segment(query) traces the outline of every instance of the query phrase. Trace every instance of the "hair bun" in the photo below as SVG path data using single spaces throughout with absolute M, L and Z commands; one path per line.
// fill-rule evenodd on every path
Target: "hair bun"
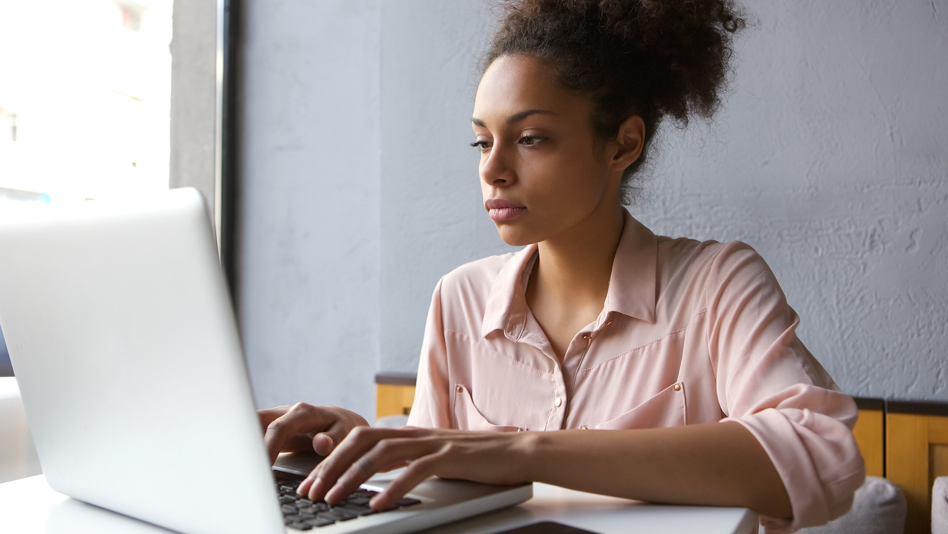
M 500 56 L 518 54 L 533 56 L 552 65 L 557 81 L 567 89 L 590 97 L 593 101 L 595 126 L 602 136 L 612 138 L 623 120 L 634 114 L 641 115 L 646 126 L 646 149 L 661 119 L 670 115 L 684 125 L 693 116 L 710 118 L 720 105 L 720 94 L 727 81 L 733 34 L 746 26 L 741 10 L 730 0 L 509 0 L 501 3 L 503 17 L 484 62 L 484 69 Z M 626 171 L 628 179 L 646 158 L 644 149 L 642 157 Z

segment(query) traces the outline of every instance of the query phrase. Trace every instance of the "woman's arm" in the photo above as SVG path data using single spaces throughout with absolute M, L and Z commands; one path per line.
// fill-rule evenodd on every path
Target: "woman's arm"
M 654 502 L 682 504 L 697 504 L 748 507 L 764 515 L 787 518 L 791 516 L 790 500 L 781 479 L 765 451 L 749 431 L 735 421 L 667 428 L 620 431 L 573 430 L 550 433 L 531 433 L 526 436 L 528 479 L 579 490 Z
M 430 475 L 499 484 L 537 481 L 590 492 L 662 503 L 744 506 L 774 517 L 790 517 L 790 500 L 772 463 L 753 435 L 736 422 L 670 428 L 635 430 L 572 430 L 553 432 L 504 433 L 422 429 L 384 429 L 356 428 L 299 487 L 299 492 L 313 500 L 323 498 L 332 503 L 341 501 L 377 471 L 408 465 L 407 469 L 370 503 L 375 510 L 385 509 Z

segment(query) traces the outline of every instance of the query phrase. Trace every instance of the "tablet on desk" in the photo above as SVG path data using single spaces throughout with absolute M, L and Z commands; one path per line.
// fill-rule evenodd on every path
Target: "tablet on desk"
M 509 530 L 504 531 L 498 534 L 597 534 L 593 532 L 556 522 L 549 521 L 545 521 L 531 524 Z

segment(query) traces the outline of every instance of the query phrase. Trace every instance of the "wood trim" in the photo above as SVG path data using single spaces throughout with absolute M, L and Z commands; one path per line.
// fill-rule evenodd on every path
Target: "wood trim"
M 416 375 L 407 373 L 379 373 L 375 375 L 375 384 L 381 384 L 411 386 L 416 386 Z
M 883 410 L 870 410 L 860 409 L 858 420 L 852 432 L 865 462 L 867 476 L 885 477 L 885 440 L 884 425 L 885 419 Z
M 376 386 L 377 396 L 377 405 L 376 418 L 393 415 L 409 415 L 415 394 L 415 385 L 383 384 L 378 382 Z
M 880 398 L 856 397 L 852 397 L 856 404 L 859 410 L 876 411 L 885 412 L 885 400 Z
M 886 403 L 886 412 L 891 413 L 898 413 L 920 415 L 928 415 L 948 417 L 948 402 L 928 401 L 889 400 L 888 400 Z
M 948 417 L 922 414 L 896 413 L 886 413 L 886 477 L 901 486 L 907 500 L 908 506 L 905 534 L 926 534 L 930 532 L 931 509 L 931 490 L 935 477 L 948 475 Z

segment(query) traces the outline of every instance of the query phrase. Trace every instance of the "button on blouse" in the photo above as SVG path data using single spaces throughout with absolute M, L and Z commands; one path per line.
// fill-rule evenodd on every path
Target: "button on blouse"
M 735 420 L 749 430 L 764 447 L 786 486 L 793 510 L 793 521 L 762 517 L 763 525 L 774 531 L 824 523 L 848 511 L 855 491 L 864 479 L 864 465 L 851 431 L 858 414 L 853 400 L 842 392 L 794 333 L 799 321 L 764 260 L 749 245 L 657 237 L 626 212 L 623 232 L 616 254 L 604 308 L 598 319 L 579 332 L 560 361 L 526 303 L 524 291 L 536 258 L 536 246 L 466 264 L 444 276 L 435 289 L 426 326 L 410 426 L 505 431 L 576 429 L 638 429 Z

